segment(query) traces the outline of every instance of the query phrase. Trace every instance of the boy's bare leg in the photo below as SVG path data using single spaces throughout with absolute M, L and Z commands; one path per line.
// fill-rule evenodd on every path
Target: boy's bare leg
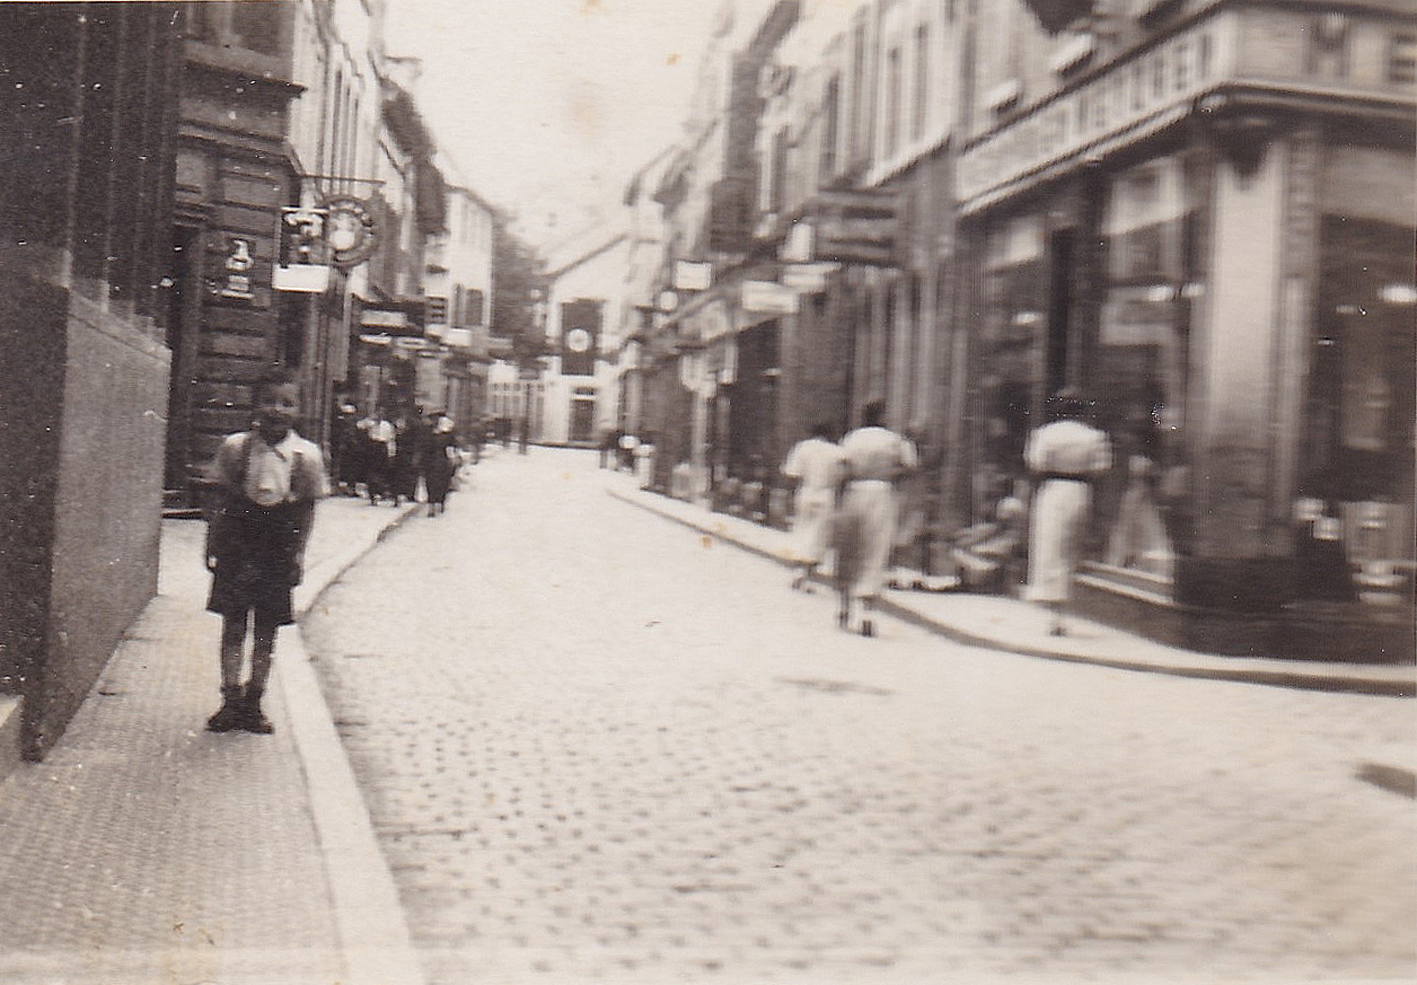
M 251 664 L 251 674 L 247 687 L 263 693 L 270 674 L 275 640 L 279 624 L 260 613 L 256 613 L 253 635 L 254 639 Z
M 243 718 L 242 695 L 240 676 L 247 623 L 247 616 L 244 612 L 239 615 L 227 614 L 223 616 L 220 651 L 221 690 L 224 704 L 208 719 L 206 728 L 214 732 L 227 732 L 241 727 Z
M 248 731 L 260 734 L 270 734 L 274 727 L 261 711 L 260 704 L 271 670 L 275 639 L 279 624 L 273 619 L 258 611 L 254 619 L 251 675 L 245 687 L 244 718 L 241 727 Z
M 224 690 L 229 687 L 239 687 L 243 658 L 244 642 L 247 629 L 248 616 L 244 612 L 239 615 L 227 614 L 223 616 L 220 649 L 220 661 L 221 683 Z

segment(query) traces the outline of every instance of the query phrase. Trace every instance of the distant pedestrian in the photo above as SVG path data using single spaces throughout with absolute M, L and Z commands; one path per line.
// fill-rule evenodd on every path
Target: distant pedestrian
M 617 443 L 619 460 L 617 468 L 635 472 L 636 457 L 635 453 L 640 443 L 639 439 L 636 435 L 622 431 L 619 435 Z
M 481 453 L 486 437 L 486 424 L 480 418 L 475 418 L 469 427 L 468 446 L 471 456 L 471 461 L 474 465 L 480 463 Z
M 880 401 L 871 401 L 862 411 L 862 425 L 845 436 L 841 442 L 846 479 L 841 500 L 842 529 L 855 554 L 851 578 L 840 579 L 841 605 L 837 618 L 843 629 L 852 627 L 854 611 L 860 610 L 856 627 L 862 635 L 873 636 L 875 629 L 872 613 L 884 582 L 898 516 L 894 484 L 915 469 L 918 463 L 916 448 L 907 439 L 884 426 L 885 405 Z
M 599 455 L 599 465 L 600 469 L 611 468 L 617 468 L 618 443 L 622 431 L 617 428 L 604 428 L 598 445 Z
M 519 419 L 517 431 L 518 453 L 524 455 L 528 454 L 530 425 L 528 417 L 524 415 Z
M 791 584 L 793 589 L 810 591 L 810 580 L 823 559 L 830 541 L 836 497 L 844 476 L 845 466 L 841 449 L 833 440 L 833 427 L 820 421 L 812 427 L 811 435 L 792 447 L 782 467 L 783 474 L 798 481 L 794 495 L 793 534 L 793 562 L 798 570 Z
M 321 450 L 293 430 L 300 388 L 289 374 L 273 373 L 256 383 L 254 429 L 228 436 L 219 448 L 213 466 L 214 494 L 209 504 L 205 563 L 214 576 L 206 608 L 222 616 L 220 663 L 222 706 L 206 723 L 213 733 L 239 729 L 267 735 L 274 729 L 259 707 L 269 676 L 277 628 L 293 622 L 292 589 L 302 580 L 304 556 L 317 500 L 327 495 Z M 243 686 L 241 676 L 248 623 L 253 639 L 249 677 Z
M 383 412 L 377 412 L 358 423 L 364 433 L 365 477 L 366 491 L 371 505 L 376 505 L 381 498 L 392 494 L 392 461 L 396 448 L 396 429 Z
M 359 496 L 358 486 L 363 480 L 364 457 L 362 448 L 363 436 L 357 425 L 359 419 L 355 404 L 345 402 L 339 406 L 331 428 L 331 470 L 338 492 L 344 495 Z
M 391 464 L 391 488 L 395 506 L 400 505 L 402 498 L 411 503 L 416 502 L 421 460 L 426 434 L 420 410 L 408 415 L 401 414 L 395 421 L 395 444 Z
M 456 436 L 454 422 L 446 415 L 436 412 L 432 417 L 433 423 L 424 445 L 422 460 L 422 472 L 428 503 L 428 517 L 445 511 L 447 497 L 451 489 L 454 475 L 461 461 Z
M 1107 435 L 1084 421 L 1089 406 L 1074 390 L 1064 389 L 1053 398 L 1054 420 L 1031 433 L 1023 456 L 1038 485 L 1033 501 L 1029 548 L 1029 578 L 1025 598 L 1045 605 L 1051 612 L 1050 634 L 1065 636 L 1064 611 L 1071 595 L 1071 582 L 1079 560 L 1083 531 L 1092 503 L 1092 481 L 1111 466 L 1111 447 Z

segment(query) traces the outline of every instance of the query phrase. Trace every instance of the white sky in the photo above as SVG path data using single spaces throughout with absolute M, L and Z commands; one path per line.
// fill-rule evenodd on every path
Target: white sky
M 495 204 L 519 213 L 530 238 L 553 212 L 558 218 L 552 237 L 571 233 L 585 220 L 584 206 L 619 196 L 630 176 L 644 163 L 679 139 L 702 49 L 719 0 L 391 0 L 388 17 L 388 49 L 391 54 L 416 56 L 424 61 L 417 99 L 437 143 L 451 155 L 473 188 Z

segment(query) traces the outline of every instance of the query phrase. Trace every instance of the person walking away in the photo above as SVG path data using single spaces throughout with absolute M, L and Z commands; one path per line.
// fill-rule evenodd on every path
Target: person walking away
M 1089 405 L 1074 391 L 1066 388 L 1054 397 L 1054 420 L 1030 433 L 1023 455 L 1037 485 L 1033 503 L 1029 542 L 1029 576 L 1024 598 L 1042 604 L 1051 611 L 1050 635 L 1065 636 L 1064 612 L 1071 595 L 1071 583 L 1079 558 L 1083 529 L 1091 508 L 1093 480 L 1112 466 L 1111 446 L 1106 434 L 1084 421 Z
M 853 576 L 840 586 L 843 594 L 838 620 L 842 628 L 851 628 L 853 611 L 859 611 L 858 631 L 865 636 L 873 636 L 875 629 L 872 613 L 884 582 L 898 513 L 894 484 L 918 466 L 916 447 L 902 436 L 884 426 L 885 404 L 881 401 L 872 401 L 862 411 L 862 425 L 842 438 L 841 449 L 845 464 L 845 479 L 840 508 L 846 529 L 851 531 L 858 553 Z
M 832 440 L 832 427 L 820 421 L 812 427 L 810 436 L 798 442 L 791 448 L 782 468 L 783 474 L 797 481 L 794 497 L 793 534 L 793 559 L 797 572 L 791 584 L 792 589 L 811 591 L 810 580 L 824 557 L 830 538 L 836 495 L 845 472 L 841 448 Z
M 331 470 L 338 492 L 342 495 L 359 496 L 358 487 L 361 477 L 363 460 L 362 445 L 363 435 L 357 426 L 358 414 L 353 403 L 340 403 L 331 431 Z
M 428 503 L 428 516 L 433 517 L 437 513 L 445 513 L 446 499 L 451 489 L 453 478 L 460 461 L 459 452 L 454 424 L 451 418 L 435 411 L 436 416 L 425 445 L 422 463 L 423 477 Z
M 400 505 L 401 500 L 406 498 L 411 504 L 416 501 L 425 432 L 423 427 L 421 411 L 416 411 L 411 415 L 399 415 L 394 424 L 396 437 L 391 464 L 391 484 L 395 507 Z
M 212 467 L 215 491 L 209 505 L 205 563 L 214 576 L 206 608 L 223 617 L 219 652 L 222 705 L 205 723 L 210 732 L 241 730 L 269 735 L 274 729 L 259 707 L 269 676 L 277 629 L 293 622 L 292 589 L 303 577 L 303 560 L 317 501 L 328 493 L 320 449 L 293 431 L 300 389 L 292 377 L 282 372 L 268 375 L 255 385 L 256 411 L 253 429 L 228 436 L 219 448 Z M 252 637 L 250 675 L 243 685 L 241 679 L 248 628 Z

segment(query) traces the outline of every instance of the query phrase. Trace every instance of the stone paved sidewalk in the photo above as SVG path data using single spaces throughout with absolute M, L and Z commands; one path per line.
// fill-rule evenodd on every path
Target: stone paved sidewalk
M 1049 636 L 1047 614 L 1038 606 L 1011 597 L 955 592 L 886 590 L 880 609 L 959 642 L 1043 658 L 1191 677 L 1395 696 L 1417 695 L 1417 667 L 1406 665 L 1387 666 L 1260 657 L 1246 658 L 1207 654 L 1159 643 L 1105 624 L 1076 617 L 1070 618 L 1070 635 L 1060 638 Z M 642 489 L 631 475 L 617 472 L 604 472 L 609 495 L 786 565 L 789 554 L 789 536 L 786 532 Z
M 210 734 L 202 726 L 218 700 L 217 651 L 219 620 L 203 610 L 209 577 L 201 563 L 203 523 L 170 519 L 163 524 L 159 592 L 130 630 L 63 738 L 42 764 L 22 764 L 0 784 L 0 982 L 112 985 L 199 982 L 227 985 L 417 985 L 421 980 L 388 871 L 370 830 L 366 813 L 294 626 L 281 631 L 268 707 L 276 735 Z M 296 606 L 301 610 L 408 512 L 337 497 L 320 505 Z

